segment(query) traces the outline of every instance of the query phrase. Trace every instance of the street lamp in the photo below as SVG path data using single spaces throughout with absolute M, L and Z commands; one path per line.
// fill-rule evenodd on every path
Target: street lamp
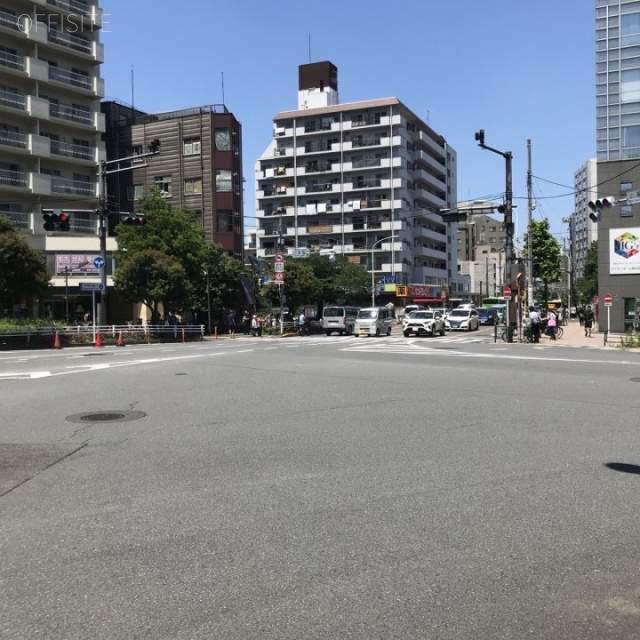
M 375 305 L 375 278 L 374 273 L 375 269 L 374 258 L 374 250 L 377 245 L 385 241 L 398 238 L 398 235 L 392 235 L 383 238 L 373 243 L 371 247 L 371 295 L 372 301 L 371 306 L 374 307 Z

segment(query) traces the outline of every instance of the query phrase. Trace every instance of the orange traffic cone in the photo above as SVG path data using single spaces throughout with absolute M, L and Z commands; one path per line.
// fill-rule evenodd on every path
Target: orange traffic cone
M 60 349 L 62 348 L 61 343 L 58 332 L 56 330 L 55 335 L 55 336 L 53 348 L 56 349 Z
M 103 346 L 100 332 L 98 332 L 96 336 L 96 340 L 95 345 L 96 348 L 102 348 Z
M 122 331 L 120 331 L 119 334 L 116 344 L 116 346 L 121 347 L 125 346 L 124 339 L 123 341 Z

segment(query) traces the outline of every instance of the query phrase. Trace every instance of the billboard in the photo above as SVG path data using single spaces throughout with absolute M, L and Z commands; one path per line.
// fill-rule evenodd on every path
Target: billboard
M 610 229 L 609 234 L 609 253 L 610 275 L 640 274 L 640 227 L 630 227 L 626 228 Z
M 94 260 L 100 254 L 56 254 L 56 275 L 67 273 L 93 273 L 97 274 L 100 270 L 94 266 Z

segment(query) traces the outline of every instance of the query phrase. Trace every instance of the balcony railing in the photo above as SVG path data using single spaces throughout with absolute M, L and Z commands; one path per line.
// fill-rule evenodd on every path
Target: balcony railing
M 4 51 L 0 51 L 0 65 L 14 69 L 20 70 L 24 70 L 25 66 L 24 57 L 8 52 Z
M 70 12 L 73 12 L 86 17 L 90 17 L 90 9 L 87 3 L 76 0 L 47 0 L 48 4 L 64 9 Z
M 27 136 L 24 134 L 16 132 L 0 130 L 0 144 L 13 147 L 20 148 L 27 148 Z
M 0 10 L 0 26 L 7 27 L 16 30 L 20 30 L 20 26 L 17 18 L 14 14 L 7 12 L 3 10 Z
M 87 182 L 62 178 L 60 177 L 51 177 L 51 191 L 55 193 L 66 193 L 85 196 L 95 196 L 95 184 L 91 182 Z
M 381 140 L 380 136 L 375 136 L 373 137 L 360 137 L 352 139 L 352 148 L 381 145 Z
M 91 110 L 79 109 L 70 105 L 62 104 L 50 103 L 50 116 L 81 123 L 88 124 L 93 124 L 93 118 Z
M 14 227 L 20 229 L 29 229 L 30 215 L 28 212 L 24 212 L 8 210 L 4 210 L 0 209 L 0 216 L 4 216 L 10 219 Z
M 15 92 L 4 90 L 6 89 L 0 89 L 0 105 L 6 106 L 18 109 L 25 109 L 25 97 L 22 95 Z
M 28 183 L 28 176 L 26 172 L 15 171 L 0 169 L 0 186 L 23 187 L 27 187 Z
M 87 75 L 69 71 L 55 67 L 49 67 L 49 79 L 84 88 L 90 90 L 92 86 L 91 77 Z
M 59 30 L 51 29 L 48 33 L 49 41 L 84 53 L 91 54 L 92 52 L 92 45 L 89 39 L 69 34 Z
M 381 162 L 380 158 L 370 158 L 366 159 L 356 160 L 352 162 L 352 166 L 355 170 L 355 168 L 359 168 L 376 167 L 381 166 Z
M 89 160 L 93 157 L 94 149 L 88 146 L 51 140 L 51 148 L 50 146 L 51 153 L 56 155 L 81 159 Z

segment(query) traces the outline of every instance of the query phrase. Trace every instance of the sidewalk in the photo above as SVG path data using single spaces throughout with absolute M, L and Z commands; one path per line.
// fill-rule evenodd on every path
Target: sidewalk
M 604 333 L 600 333 L 596 322 L 591 331 L 591 337 L 586 337 L 584 328 L 577 319 L 570 319 L 568 323 L 562 327 L 564 332 L 563 337 L 557 341 L 559 345 L 564 345 L 586 347 L 604 348 Z M 541 336 L 541 343 L 547 343 L 551 342 L 547 336 Z

